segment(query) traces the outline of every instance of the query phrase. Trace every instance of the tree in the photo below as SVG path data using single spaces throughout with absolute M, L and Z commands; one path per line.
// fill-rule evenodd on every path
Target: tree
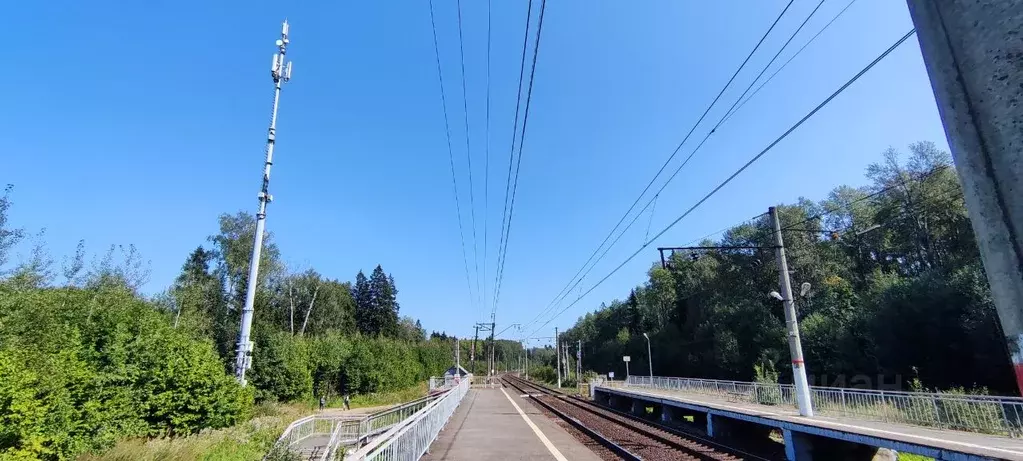
M 360 333 L 367 335 L 375 335 L 379 333 L 379 326 L 376 324 L 374 300 L 369 281 L 361 270 L 356 277 L 356 283 L 352 290 L 352 297 L 355 303 L 355 315 L 357 328 Z
M 393 277 L 385 275 L 381 266 L 377 265 L 370 277 L 370 290 L 372 298 L 372 314 L 374 318 L 373 322 L 378 332 L 388 336 L 396 336 L 398 332 L 398 315 L 399 307 L 397 301 L 397 290 L 395 286 Z
M 929 385 L 942 388 L 979 386 L 1006 392 L 1015 392 L 1009 364 L 956 175 L 947 153 L 926 142 L 910 144 L 907 156 L 892 148 L 883 153 L 883 160 L 867 168 L 868 185 L 857 187 L 839 186 L 818 203 L 801 197 L 795 204 L 778 206 L 793 284 L 810 283 L 810 292 L 796 299 L 808 372 L 830 386 L 835 378 L 866 376 L 877 386 L 881 377 L 895 383 L 898 376 L 918 376 Z M 602 371 L 624 372 L 621 355 L 645 356 L 645 341 L 639 335 L 646 331 L 658 344 L 659 374 L 751 380 L 755 366 L 779 369 L 781 381 L 791 381 L 782 308 L 765 294 L 778 288 L 770 219 L 762 217 L 725 231 L 719 240 L 702 242 L 700 246 L 763 247 L 767 249 L 724 249 L 672 255 L 667 270 L 654 265 L 643 283 L 630 291 L 624 301 L 614 300 L 581 318 L 564 335 L 587 343 L 586 365 Z
M 223 274 L 229 287 L 232 302 L 238 309 L 245 298 L 256 225 L 253 215 L 243 212 L 239 212 L 234 215 L 222 214 L 219 218 L 219 233 L 208 238 L 217 257 L 217 270 Z M 264 281 L 279 276 L 282 269 L 279 250 L 274 242 L 270 232 L 264 232 L 263 245 L 260 256 L 260 261 L 258 286 L 265 287 Z
M 0 269 L 1 271 L 8 261 L 10 251 L 24 236 L 24 230 L 20 228 L 11 228 L 8 222 L 9 218 L 8 214 L 13 204 L 10 197 L 13 190 L 13 185 L 8 184 L 4 189 L 4 193 L 0 198 Z

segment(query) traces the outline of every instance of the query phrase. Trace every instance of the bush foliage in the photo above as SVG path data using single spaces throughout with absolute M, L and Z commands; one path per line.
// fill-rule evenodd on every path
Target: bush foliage
M 0 382 L 0 459 L 68 458 L 83 451 L 106 447 L 121 437 L 189 434 L 204 428 L 226 427 L 248 416 L 254 398 L 250 390 L 241 388 L 225 371 L 211 343 L 173 328 L 164 314 L 122 287 L 16 289 L 5 283 L 0 286 Z

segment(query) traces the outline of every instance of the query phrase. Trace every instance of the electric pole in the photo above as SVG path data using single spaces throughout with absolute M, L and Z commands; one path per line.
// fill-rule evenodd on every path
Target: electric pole
M 1023 395 L 1023 236 L 1023 176 L 1020 172 L 1019 146 L 1023 140 L 1020 128 L 1023 123 L 1023 90 L 1019 78 L 1023 57 L 1018 52 L 1023 45 L 1019 31 L 1023 29 L 1023 4 L 1017 0 L 907 0 L 908 5 L 945 132 L 962 186 L 967 209 L 990 287 L 992 297 L 1007 343 L 1019 390 Z
M 245 376 L 247 369 L 251 367 L 253 344 L 250 339 L 256 290 L 258 283 L 258 274 L 265 224 L 267 204 L 273 200 L 268 190 L 275 142 L 278 107 L 282 84 L 290 80 L 292 65 L 290 61 L 285 63 L 287 45 L 289 44 L 289 23 L 285 20 L 282 26 L 281 38 L 275 42 L 279 52 L 274 54 L 271 70 L 271 75 L 275 88 L 271 119 L 267 137 L 265 161 L 261 189 L 258 195 L 259 207 L 257 214 L 253 248 L 250 263 L 245 301 L 241 313 L 241 323 L 237 346 L 237 354 L 235 364 L 236 379 L 244 386 L 246 382 Z
M 582 346 L 582 342 L 580 339 L 578 342 L 577 354 L 576 374 L 577 378 L 577 382 L 580 381 L 581 371 L 581 366 Z
M 478 323 L 475 327 L 475 332 L 473 341 L 471 346 L 470 357 L 471 362 L 470 369 L 475 373 L 475 361 L 476 345 L 478 340 L 479 326 Z
M 561 373 L 561 366 L 560 345 L 558 331 L 557 327 L 555 327 L 555 335 L 554 340 L 556 352 L 557 383 L 557 387 L 561 389 L 561 380 L 562 382 Z
M 495 363 L 495 330 L 496 324 L 494 320 L 495 314 L 496 313 L 492 312 L 492 321 L 490 324 L 490 348 L 489 361 L 488 376 L 490 376 L 494 373 Z
M 776 251 L 776 258 L 778 262 L 780 286 L 788 337 L 796 396 L 800 415 L 809 417 L 813 417 L 813 412 L 799 335 L 797 318 L 794 305 L 792 292 L 779 217 L 776 207 L 770 207 L 769 212 L 774 228 Z

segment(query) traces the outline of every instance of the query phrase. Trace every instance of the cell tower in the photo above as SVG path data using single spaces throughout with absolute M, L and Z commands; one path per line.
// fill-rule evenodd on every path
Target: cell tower
M 256 215 L 256 225 L 253 248 L 250 264 L 245 303 L 241 313 L 241 322 L 235 366 L 236 377 L 243 386 L 246 384 L 245 373 L 251 366 L 253 344 L 250 340 L 254 307 L 254 301 L 258 280 L 258 274 L 265 224 L 267 204 L 273 200 L 268 191 L 271 167 L 273 162 L 278 106 L 282 85 L 290 80 L 292 68 L 291 61 L 285 62 L 287 45 L 289 44 L 289 25 L 286 19 L 282 26 L 281 38 L 276 41 L 278 52 L 274 54 L 271 69 L 271 74 L 275 87 L 271 118 L 268 132 L 265 161 L 261 189 L 258 195 L 259 209 Z

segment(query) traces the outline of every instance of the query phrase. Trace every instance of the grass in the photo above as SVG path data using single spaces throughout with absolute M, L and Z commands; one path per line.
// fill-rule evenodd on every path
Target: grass
M 123 440 L 107 451 L 97 454 L 88 454 L 78 457 L 80 461 L 260 461 L 288 425 L 295 420 L 313 413 L 318 406 L 318 400 L 311 398 L 307 401 L 284 404 L 261 404 L 256 407 L 253 418 L 243 423 L 223 429 L 202 431 L 197 434 L 184 437 L 148 439 L 133 439 Z M 351 396 L 351 409 L 398 404 L 426 396 L 426 383 L 414 387 L 397 391 Z M 328 407 L 340 408 L 343 402 L 341 398 L 328 400 Z
M 106 452 L 99 454 L 87 454 L 79 457 L 79 461 L 190 461 L 194 460 L 211 461 L 259 461 L 272 446 L 283 430 L 292 421 L 308 414 L 309 410 L 305 404 L 266 404 L 257 406 L 254 417 L 243 423 L 227 428 L 215 430 L 206 430 L 190 436 L 173 438 L 143 439 L 131 439 L 122 441 Z

